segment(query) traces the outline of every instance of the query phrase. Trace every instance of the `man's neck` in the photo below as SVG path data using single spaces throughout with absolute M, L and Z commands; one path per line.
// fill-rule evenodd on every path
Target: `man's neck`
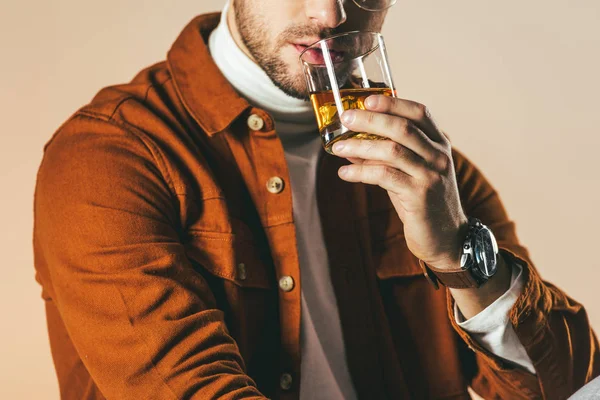
M 230 34 L 238 48 L 250 59 L 256 64 L 258 64 L 254 58 L 245 44 L 240 33 L 235 16 L 235 1 L 228 1 L 223 11 L 226 12 L 226 19 Z
M 235 15 L 233 9 L 226 4 L 221 18 L 221 22 L 211 34 L 209 40 L 209 48 L 215 62 L 223 74 L 235 89 L 253 105 L 267 111 L 274 117 L 277 131 L 281 134 L 306 133 L 316 134 L 317 126 L 311 104 L 307 101 L 294 98 L 288 95 L 276 86 L 257 63 L 244 45 L 235 21 Z

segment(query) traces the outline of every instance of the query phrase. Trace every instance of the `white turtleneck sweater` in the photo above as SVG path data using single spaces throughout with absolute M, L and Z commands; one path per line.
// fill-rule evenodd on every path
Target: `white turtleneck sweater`
M 328 260 L 322 232 L 316 194 L 316 179 L 317 159 L 321 143 L 313 110 L 309 102 L 290 97 L 274 85 L 266 73 L 245 54 L 236 44 L 229 29 L 226 16 L 229 4 L 223 10 L 220 24 L 209 37 L 209 48 L 215 62 L 223 74 L 236 90 L 254 106 L 265 110 L 273 117 L 278 135 L 282 142 L 290 175 L 301 277 L 301 368 L 300 399 L 305 400 L 357 399 L 346 361 L 346 356 L 336 299 L 330 278 Z M 517 265 L 513 269 L 511 288 L 493 304 L 471 319 L 463 321 L 459 312 L 455 308 L 456 317 L 461 327 L 471 333 L 482 345 L 495 354 L 512 361 L 534 372 L 531 362 L 508 320 L 508 312 L 522 290 L 521 267 Z

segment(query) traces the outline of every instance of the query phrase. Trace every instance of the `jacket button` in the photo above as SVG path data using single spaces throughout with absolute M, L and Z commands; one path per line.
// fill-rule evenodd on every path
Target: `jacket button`
M 267 190 L 271 193 L 276 194 L 280 193 L 283 190 L 284 182 L 280 177 L 271 177 L 267 182 L 266 187 L 267 185 Z
M 294 287 L 294 281 L 292 277 L 290 276 L 283 276 L 279 281 L 279 286 L 282 291 L 286 292 L 290 292 Z
M 264 122 L 262 118 L 258 115 L 257 114 L 253 114 L 248 117 L 247 122 L 248 127 L 252 130 L 257 131 L 261 130 L 264 126 Z
M 283 373 L 280 378 L 280 387 L 284 390 L 288 390 L 291 388 L 292 384 L 292 376 L 288 373 Z

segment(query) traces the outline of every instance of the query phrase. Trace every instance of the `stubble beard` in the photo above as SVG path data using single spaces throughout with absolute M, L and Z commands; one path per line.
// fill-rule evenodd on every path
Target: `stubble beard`
M 290 34 L 282 34 L 272 47 L 260 35 L 261 32 L 268 32 L 268 26 L 253 15 L 247 6 L 245 1 L 236 1 L 235 17 L 242 41 L 258 65 L 263 69 L 274 85 L 288 95 L 297 99 L 308 100 L 308 94 L 302 74 L 292 74 L 288 65 L 277 55 L 281 53 L 282 47 L 289 42 L 282 39 Z

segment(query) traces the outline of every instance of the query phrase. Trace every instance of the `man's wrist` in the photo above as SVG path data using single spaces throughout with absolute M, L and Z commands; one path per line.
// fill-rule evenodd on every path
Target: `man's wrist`
M 440 270 L 457 270 L 461 269 L 461 263 L 462 249 L 463 245 L 468 233 L 469 229 L 469 221 L 465 216 L 465 219 L 460 225 L 457 230 L 455 237 L 455 243 L 450 247 L 455 250 L 453 250 L 453 254 L 448 255 L 443 261 L 434 263 L 427 263 L 428 265 Z
M 500 251 L 498 254 L 498 268 L 496 274 L 478 288 L 467 288 L 463 289 L 449 288 L 450 292 L 454 298 L 456 303 L 464 317 L 468 319 L 476 315 L 505 293 L 510 287 L 512 268 Z

